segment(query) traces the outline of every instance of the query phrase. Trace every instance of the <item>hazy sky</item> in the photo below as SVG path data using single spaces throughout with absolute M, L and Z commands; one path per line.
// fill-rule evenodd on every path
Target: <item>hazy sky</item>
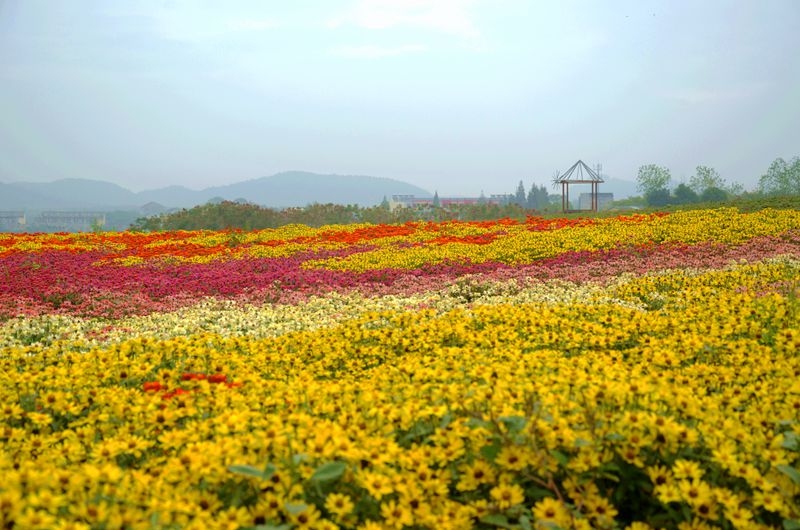
M 752 188 L 774 158 L 800 156 L 800 0 L 663 1 L 381 0 L 206 1 L 196 0 L 0 0 L 0 182 L 75 177 L 108 180 L 137 191 L 176 183 L 197 188 L 256 178 L 287 170 L 368 175 L 401 179 L 447 195 L 512 192 L 519 181 L 544 183 L 580 158 L 590 165 L 601 162 L 607 175 L 634 180 L 639 165 L 654 163 L 670 168 L 674 183 L 690 179 L 696 165 L 712 165 L 726 178 Z

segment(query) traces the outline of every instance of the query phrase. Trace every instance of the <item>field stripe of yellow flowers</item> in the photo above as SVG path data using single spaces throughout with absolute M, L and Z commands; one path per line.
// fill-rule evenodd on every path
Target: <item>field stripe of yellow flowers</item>
M 627 529 L 800 529 L 800 211 L 768 210 L 752 213 L 718 209 L 612 218 L 330 226 L 315 229 L 296 225 L 261 231 L 1 235 L 0 254 L 0 529 L 82 529 L 239 528 L 269 529 L 402 528 Z

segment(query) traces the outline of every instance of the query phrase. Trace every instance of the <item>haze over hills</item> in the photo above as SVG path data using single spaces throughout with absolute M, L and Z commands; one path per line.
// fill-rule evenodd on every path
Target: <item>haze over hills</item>
M 169 186 L 157 189 L 134 192 L 116 184 L 104 181 L 69 178 L 44 183 L 35 182 L 0 183 L 0 210 L 45 210 L 140 211 L 144 205 L 151 205 L 147 214 L 172 208 L 189 208 L 216 199 L 235 200 L 244 199 L 262 206 L 275 208 L 300 207 L 313 203 L 356 204 L 360 206 L 372 206 L 380 203 L 383 198 L 398 194 L 408 194 L 420 197 L 432 197 L 430 191 L 399 180 L 366 176 L 342 175 L 327 175 L 298 171 L 290 171 L 256 179 L 196 190 L 180 186 Z M 615 200 L 636 195 L 636 182 L 604 176 L 605 182 L 599 186 L 602 193 L 614 193 Z M 505 192 L 511 194 L 517 187 L 510 181 Z M 559 194 L 561 189 L 548 187 L 551 193 Z M 531 182 L 523 182 L 527 188 Z M 579 193 L 586 190 L 575 189 Z
M 421 197 L 430 197 L 432 193 L 419 187 L 394 179 L 365 176 L 341 175 L 324 175 L 306 172 L 293 171 L 227 185 L 194 190 L 181 186 L 170 186 L 158 189 L 134 192 L 110 182 L 81 179 L 63 179 L 46 183 L 19 182 L 15 183 L 0 183 L 0 210 L 88 209 L 100 211 L 125 210 L 135 210 L 148 203 L 157 203 L 168 208 L 186 208 L 205 203 L 214 198 L 230 200 L 244 199 L 262 206 L 280 208 L 319 203 L 356 204 L 362 206 L 372 206 L 380 203 L 385 196 L 390 197 L 395 194 L 411 194 Z

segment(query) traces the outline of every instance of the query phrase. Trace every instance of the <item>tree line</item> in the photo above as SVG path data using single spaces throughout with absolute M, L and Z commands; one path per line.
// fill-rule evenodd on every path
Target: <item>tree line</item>
M 216 203 L 209 203 L 171 213 L 137 219 L 131 226 L 130 230 L 151 231 L 174 230 L 212 230 L 235 229 L 252 230 L 278 227 L 290 224 L 302 224 L 314 227 L 332 224 L 366 223 L 375 224 L 395 224 L 413 221 L 433 221 L 458 220 L 474 221 L 507 218 L 523 220 L 533 212 L 515 203 L 497 204 L 488 201 L 471 205 L 451 205 L 445 208 L 430 205 L 424 206 L 390 208 L 388 201 L 374 207 L 361 207 L 356 205 L 324 204 L 315 203 L 302 207 L 275 209 L 244 202 L 223 201 Z
M 302 224 L 314 227 L 332 224 L 366 223 L 375 224 L 394 224 L 415 221 L 435 221 L 454 220 L 477 221 L 505 218 L 523 220 L 529 215 L 555 211 L 551 196 L 544 185 L 533 184 L 527 193 L 522 180 L 515 192 L 490 200 L 481 193 L 476 204 L 452 204 L 442 208 L 437 191 L 430 205 L 392 208 L 386 196 L 378 206 L 365 207 L 329 203 L 279 209 L 259 206 L 240 199 L 236 201 L 213 200 L 203 205 L 155 216 L 139 218 L 131 224 L 130 229 L 146 231 L 179 230 L 219 230 L 233 228 L 248 230 L 275 228 L 289 224 Z
M 642 193 L 647 206 L 663 206 L 673 204 L 688 204 L 700 202 L 717 202 L 726 200 L 743 194 L 742 186 L 736 183 L 728 184 L 713 167 L 697 166 L 694 174 L 687 183 L 681 183 L 673 189 L 670 188 L 672 177 L 668 168 L 654 164 L 640 166 L 637 176 L 637 190 Z M 793 195 L 800 194 L 800 157 L 795 157 L 788 162 L 781 158 L 776 159 L 760 178 L 758 188 L 755 194 L 772 195 Z
M 524 183 L 521 179 L 515 192 L 493 197 L 491 201 L 482 193 L 477 200 L 478 205 L 496 202 L 503 206 L 510 205 L 516 205 L 524 209 L 543 212 L 548 210 L 553 203 L 554 196 L 550 195 L 544 185 L 532 184 L 530 190 L 526 192 Z M 436 191 L 432 200 L 432 206 L 436 208 L 442 206 L 437 191 Z
M 327 203 L 281 209 L 267 208 L 243 201 L 226 201 L 210 203 L 162 215 L 138 219 L 129 226 L 133 230 L 155 231 L 168 230 L 218 230 L 232 228 L 247 230 L 275 228 L 289 224 L 303 224 L 315 227 L 332 224 L 368 223 L 375 224 L 393 224 L 414 221 L 431 221 L 458 220 L 475 221 L 505 218 L 523 220 L 529 215 L 550 215 L 560 213 L 560 195 L 550 195 L 544 185 L 533 184 L 527 192 L 522 180 L 515 191 L 490 201 L 482 193 L 476 204 L 441 206 L 437 192 L 430 205 L 392 208 L 386 197 L 380 205 L 368 207 Z M 637 188 L 643 195 L 643 200 L 648 206 L 655 207 L 724 201 L 736 197 L 751 198 L 761 196 L 800 195 L 800 157 L 794 157 L 788 162 L 781 158 L 776 159 L 760 178 L 758 190 L 751 193 L 744 192 L 739 184 L 728 184 L 713 167 L 697 166 L 695 173 L 688 181 L 671 189 L 672 177 L 668 168 L 652 164 L 640 166 L 637 176 Z

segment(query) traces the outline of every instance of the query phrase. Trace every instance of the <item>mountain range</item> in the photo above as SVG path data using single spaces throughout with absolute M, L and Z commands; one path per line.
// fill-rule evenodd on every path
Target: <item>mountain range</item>
M 372 206 L 380 203 L 384 198 L 397 194 L 409 194 L 421 197 L 431 197 L 430 191 L 398 180 L 365 176 L 343 175 L 326 175 L 297 171 L 292 171 L 226 185 L 194 190 L 181 186 L 172 186 L 138 192 L 134 192 L 116 184 L 104 181 L 81 179 L 63 179 L 45 183 L 35 182 L 0 183 L 0 210 L 89 210 L 100 211 L 137 210 L 154 203 L 167 208 L 189 208 L 215 199 L 234 200 L 244 200 L 264 206 L 277 208 L 300 207 L 313 203 L 357 204 L 361 206 Z
M 214 200 L 244 200 L 263 206 L 277 208 L 300 207 L 315 203 L 356 204 L 360 206 L 372 206 L 396 194 L 413 195 L 417 197 L 431 197 L 432 193 L 422 188 L 396 179 L 349 175 L 329 175 L 298 171 L 291 171 L 251 180 L 196 190 L 180 186 L 172 186 L 138 192 L 134 192 L 116 184 L 105 181 L 69 178 L 48 182 L 28 182 L 0 183 L 0 210 L 40 211 L 45 210 L 88 210 L 101 212 L 120 211 L 137 211 L 149 215 L 175 208 L 188 208 Z M 606 177 L 600 188 L 600 192 L 613 193 L 617 200 L 636 194 L 636 183 L 625 180 Z M 560 193 L 560 189 L 553 189 L 550 193 Z M 508 194 L 513 192 L 513 186 L 509 186 Z

